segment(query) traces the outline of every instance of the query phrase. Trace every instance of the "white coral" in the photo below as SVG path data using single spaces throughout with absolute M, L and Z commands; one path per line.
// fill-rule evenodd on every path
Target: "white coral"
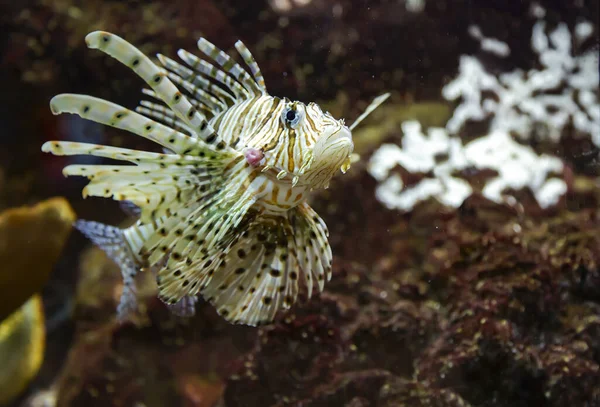
M 560 159 L 546 155 L 538 156 L 533 150 L 514 141 L 506 132 L 496 131 L 463 145 L 459 137 L 451 137 L 444 128 L 430 128 L 427 135 L 423 134 L 420 123 L 413 121 L 402 123 L 404 135 L 402 147 L 391 144 L 385 144 L 372 156 L 368 169 L 371 175 L 381 182 L 376 189 L 376 197 L 390 209 L 411 210 L 417 202 L 433 197 L 448 206 L 459 207 L 472 192 L 472 188 L 466 181 L 455 176 L 455 172 L 471 167 L 478 169 L 491 169 L 497 171 L 498 175 L 487 182 L 482 191 L 485 197 L 496 202 L 502 202 L 505 197 L 504 192 L 509 188 L 516 190 L 528 188 L 533 192 L 540 206 L 545 208 L 555 204 L 566 191 L 566 184 L 562 180 L 555 178 L 548 179 L 550 174 L 562 172 L 563 164 Z M 405 188 L 399 175 L 389 173 L 398 164 L 409 172 L 430 174 L 434 177 L 426 177 L 414 186 Z M 436 157 L 447 156 L 440 162 L 436 164 Z
M 409 121 L 402 124 L 402 128 L 404 132 L 403 148 L 393 144 L 382 145 L 374 154 L 370 160 L 369 171 L 372 176 L 381 182 L 376 191 L 377 198 L 387 206 L 394 209 L 410 210 L 418 202 L 434 197 L 449 206 L 458 207 L 473 191 L 466 181 L 449 176 L 453 170 L 465 168 L 468 164 L 464 156 L 460 139 L 450 138 L 445 130 L 440 128 L 429 129 L 428 137 L 422 133 L 420 123 L 415 121 Z M 414 173 L 426 173 L 433 172 L 436 178 L 426 178 L 416 185 L 405 189 L 402 180 L 398 174 L 389 175 L 391 169 L 400 164 L 405 170 Z M 436 163 L 436 156 L 448 155 L 444 163 Z
M 444 87 L 442 93 L 446 100 L 460 100 L 444 130 L 440 128 L 429 129 L 427 135 L 423 134 L 419 122 L 405 122 L 402 126 L 404 135 L 401 147 L 389 144 L 383 146 L 371 157 L 368 170 L 380 183 L 376 191 L 377 198 L 390 208 L 411 210 L 417 202 L 433 197 L 450 207 L 458 207 L 472 192 L 472 187 L 464 180 L 456 176 L 456 172 L 469 167 L 494 170 L 499 174 L 487 182 L 482 190 L 484 196 L 495 202 L 515 202 L 515 198 L 506 195 L 508 189 L 530 188 L 541 207 L 545 208 L 555 204 L 568 189 L 564 180 L 551 176 L 562 172 L 563 164 L 560 159 L 546 155 L 538 155 L 530 148 L 516 142 L 510 135 L 526 140 L 535 134 L 557 142 L 570 122 L 581 134 L 587 134 L 596 146 L 600 146 L 600 119 L 598 49 L 579 55 L 574 55 L 571 44 L 580 45 L 594 34 L 594 26 L 588 22 L 581 22 L 576 25 L 572 36 L 566 24 L 558 24 L 548 35 L 546 24 L 541 20 L 545 15 L 545 10 L 535 3 L 530 13 L 539 19 L 532 29 L 531 46 L 538 58 L 540 68 L 527 71 L 517 70 L 496 76 L 488 73 L 477 58 L 463 55 L 460 59 L 459 75 Z M 482 121 L 487 119 L 491 121 L 487 135 L 464 145 L 457 135 L 467 121 Z M 503 57 L 511 51 L 505 43 L 484 36 L 479 27 L 471 26 L 469 30 L 471 36 L 479 40 L 484 51 Z M 389 174 L 398 164 L 411 173 L 422 173 L 427 176 L 415 185 L 405 186 L 399 174 Z M 447 157 L 441 162 L 435 162 L 441 155 Z
M 491 117 L 490 131 L 512 132 L 522 139 L 528 139 L 534 131 L 544 129 L 546 137 L 554 142 L 559 140 L 567 124 L 571 121 L 576 129 L 589 136 L 595 145 L 600 146 L 600 111 L 599 92 L 600 78 L 598 68 L 598 49 L 579 56 L 574 56 L 571 47 L 571 35 L 565 23 L 560 24 L 547 35 L 545 23 L 539 20 L 533 27 L 531 45 L 538 57 L 542 69 L 533 69 L 526 72 L 518 69 L 496 77 L 486 72 L 480 61 L 471 56 L 461 56 L 458 77 L 445 86 L 441 94 L 448 100 L 462 100 L 446 126 L 451 133 L 456 133 L 468 120 L 479 121 Z M 592 36 L 593 26 L 587 22 L 581 22 L 574 28 L 577 44 Z M 471 27 L 471 35 L 479 39 L 484 50 L 488 49 L 490 39 L 483 36 L 477 27 Z M 484 92 L 496 95 L 492 98 L 484 98 Z M 497 56 L 503 53 L 494 52 Z
M 493 38 L 485 37 L 478 26 L 473 25 L 469 27 L 469 33 L 473 38 L 477 39 L 480 43 L 482 50 L 486 51 L 501 57 L 505 57 L 510 54 L 510 50 L 509 46 L 505 43 L 499 40 Z

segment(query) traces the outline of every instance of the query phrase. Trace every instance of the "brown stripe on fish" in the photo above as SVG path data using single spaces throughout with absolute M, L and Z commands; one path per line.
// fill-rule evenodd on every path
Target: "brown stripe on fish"
M 259 193 L 265 192 L 264 191 L 267 187 L 267 181 L 265 181 L 267 180 L 263 181 L 257 190 L 258 194 Z
M 273 185 L 272 191 L 271 194 L 271 199 L 275 204 L 278 200 L 279 190 L 279 187 L 276 185 Z
M 296 140 L 296 132 L 294 129 L 290 129 L 289 132 L 287 153 L 288 155 L 288 172 L 293 173 L 295 168 L 294 155 L 294 151 Z
M 282 136 L 283 132 L 287 129 L 285 127 L 281 121 L 278 121 L 278 133 L 272 136 L 269 144 L 264 145 L 262 148 L 263 152 L 266 152 L 274 149 L 279 143 L 283 138 Z M 279 159 L 278 155 L 275 160 L 277 161 Z M 278 154 L 282 152 L 280 151 L 279 150 Z
M 305 116 L 308 124 L 311 130 L 312 131 L 308 133 L 310 134 L 310 133 L 314 134 L 318 134 L 318 130 L 316 125 L 312 118 L 309 114 L 306 114 Z
M 248 119 L 255 120 L 253 119 L 257 116 L 251 115 L 252 110 L 257 108 L 257 104 L 261 98 L 259 97 L 255 97 L 246 102 L 246 105 L 240 113 L 240 119 L 237 123 L 232 132 L 232 134 L 240 134 L 244 130 L 245 124 L 245 120 Z
M 213 128 L 219 133 L 223 133 L 222 130 L 221 126 L 223 119 L 225 116 L 227 111 L 218 115 L 215 120 L 213 124 Z
M 276 110 L 281 102 L 281 99 L 277 98 L 278 97 L 273 97 L 272 103 L 267 114 L 265 114 L 263 119 L 261 123 L 258 127 L 253 133 L 247 140 L 247 142 L 249 145 L 253 144 L 254 139 L 261 136 L 261 131 L 272 119 L 273 112 Z
M 242 160 L 244 160 L 244 156 L 242 155 L 238 155 L 240 156 L 237 156 L 227 164 L 224 168 L 225 171 L 229 171 L 230 170 L 234 167 Z

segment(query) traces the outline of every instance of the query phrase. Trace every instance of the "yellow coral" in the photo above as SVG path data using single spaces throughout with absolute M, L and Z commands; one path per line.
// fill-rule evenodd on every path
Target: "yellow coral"
M 43 310 L 41 298 L 36 294 L 20 308 L 3 321 L 0 325 L 0 405 L 5 405 L 20 394 L 38 371 L 43 359 L 45 343 L 45 331 Z
M 0 274 L 0 322 L 22 305 L 32 295 L 40 290 L 46 282 L 54 264 L 58 258 L 72 227 L 75 218 L 75 214 L 68 203 L 64 198 L 53 198 L 42 202 L 32 207 L 24 207 L 9 209 L 0 214 L 0 263 L 2 267 Z

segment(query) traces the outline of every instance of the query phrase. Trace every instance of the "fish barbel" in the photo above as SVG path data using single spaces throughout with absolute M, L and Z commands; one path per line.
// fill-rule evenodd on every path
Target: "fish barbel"
M 137 307 L 134 277 L 142 269 L 154 269 L 160 298 L 178 315 L 192 315 L 199 294 L 214 305 L 221 316 L 233 323 L 256 325 L 271 322 L 279 310 L 290 308 L 297 298 L 300 289 L 305 289 L 309 299 L 315 286 L 320 292 L 331 277 L 332 257 L 326 224 L 305 200 L 312 189 L 327 187 L 335 172 L 350 168 L 353 149 L 351 129 L 313 103 L 306 104 L 268 95 L 261 71 L 248 49 L 239 40 L 235 46 L 250 72 L 202 37 L 198 42 L 198 49 L 217 63 L 218 67 L 184 50 L 177 52 L 183 64 L 159 54 L 160 68 L 133 45 L 114 34 L 98 31 L 86 36 L 87 47 L 100 50 L 128 66 L 150 86 L 142 91 L 154 101 L 142 101 L 135 111 L 102 99 L 80 94 L 59 94 L 50 101 L 53 114 L 72 113 L 93 121 L 128 131 L 163 146 L 163 152 L 150 152 L 92 144 L 50 140 L 41 149 L 56 155 L 88 155 L 129 162 L 116 165 L 69 165 L 62 170 L 66 176 L 77 175 L 90 179 L 82 195 L 110 198 L 121 201 L 126 211 L 139 217 L 135 224 L 125 229 L 92 221 L 78 220 L 75 226 L 120 265 L 124 283 L 117 316 L 124 318 Z M 369 113 L 387 98 L 388 93 L 375 99 L 365 113 Z

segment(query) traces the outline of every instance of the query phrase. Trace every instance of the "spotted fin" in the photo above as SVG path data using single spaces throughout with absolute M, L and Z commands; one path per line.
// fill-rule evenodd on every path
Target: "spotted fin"
M 145 168 L 123 166 L 116 172 L 102 168 L 104 166 L 93 166 L 97 168 L 87 169 L 91 181 L 83 190 L 84 196 L 96 196 L 112 198 L 121 201 L 130 201 L 142 209 L 141 216 L 142 221 L 147 222 L 176 211 L 186 205 L 190 200 L 195 201 L 200 199 L 212 190 L 210 183 L 212 178 L 208 175 L 180 172 L 174 170 L 152 173 L 145 173 Z M 70 166 L 65 169 L 66 175 L 74 174 L 78 167 Z M 193 185 L 197 181 L 198 189 Z M 201 188 L 206 186 L 205 193 Z M 174 182 L 173 177 L 178 179 Z
M 149 237 L 145 243 L 143 252 L 148 254 L 149 264 L 154 265 L 164 254 L 169 254 L 168 267 L 182 263 L 187 264 L 217 246 L 227 234 L 229 230 L 236 227 L 259 197 L 258 185 L 262 181 L 256 178 L 258 172 L 250 168 L 243 159 L 226 172 L 227 182 L 214 183 L 209 181 L 207 188 L 211 188 L 209 195 L 196 205 L 184 207 L 164 219 L 164 222 L 154 235 Z M 177 295 L 175 301 L 182 296 Z
M 159 104 L 146 101 L 141 101 L 139 106 L 134 110 L 141 114 L 158 120 L 170 127 L 178 130 L 186 134 L 193 134 L 193 131 L 174 114 L 169 108 Z
M 125 240 L 123 230 L 117 227 L 103 224 L 98 222 L 82 220 L 77 220 L 74 225 L 78 230 L 106 253 L 120 268 L 123 279 L 123 289 L 117 311 L 117 316 L 119 320 L 124 320 L 133 312 L 138 308 L 135 283 L 135 277 L 138 272 L 139 267 L 132 253 Z
M 227 89 L 232 92 L 236 100 L 244 100 L 250 97 L 251 95 L 240 83 L 230 76 L 210 63 L 201 59 L 185 50 L 182 49 L 178 51 L 178 56 L 195 71 L 209 77 L 210 78 L 223 85 Z
M 238 40 L 235 44 L 236 48 L 242 57 L 244 61 L 249 67 L 253 77 L 256 82 L 263 93 L 267 93 L 267 91 L 265 83 L 264 78 L 259 67 L 249 49 L 244 45 L 242 41 Z
M 200 74 L 190 69 L 171 59 L 159 56 L 159 60 L 169 72 L 181 78 L 181 80 L 187 82 L 183 89 L 188 89 L 190 86 L 199 88 L 212 95 L 228 107 L 230 107 L 235 103 L 235 99 L 232 94 L 207 79 Z M 202 103 L 201 99 L 196 102 Z
M 191 71 L 168 57 L 159 54 L 158 59 L 169 71 L 169 78 L 178 85 L 195 97 L 190 101 L 196 101 L 207 107 L 212 116 L 227 109 L 228 107 L 224 100 L 226 98 L 222 96 L 223 90 L 217 91 L 216 86 L 211 84 L 208 80 L 198 80 L 198 85 L 184 79 L 193 75 Z M 216 95 L 211 94 L 212 91 Z
M 171 110 L 201 139 L 209 143 L 220 140 L 204 115 L 200 113 L 169 79 L 166 72 L 158 67 L 145 55 L 141 51 L 125 40 L 114 34 L 102 31 L 96 31 L 86 35 L 86 43 L 90 49 L 99 49 L 130 68 L 142 78 Z
M 329 233 L 325 223 L 315 211 L 306 203 L 302 203 L 296 208 L 295 213 L 291 215 L 291 220 L 295 233 L 294 237 L 297 250 L 298 261 L 301 269 L 306 271 L 303 274 L 308 298 L 312 297 L 312 290 L 315 285 L 320 293 L 323 291 L 325 282 L 330 280 L 332 276 L 332 252 L 328 240 Z
M 189 263 L 174 264 L 160 270 L 158 279 L 161 298 L 167 301 L 175 301 L 183 295 L 195 295 L 199 293 L 212 303 L 223 317 L 232 322 L 255 326 L 272 321 L 279 310 L 290 308 L 296 302 L 302 283 L 311 295 L 314 283 L 321 292 L 325 281 L 331 277 L 331 251 L 326 238 L 327 232 L 322 222 L 310 207 L 304 204 L 287 212 L 285 216 L 265 216 L 250 212 L 238 226 L 230 231 L 213 250 L 205 251 L 204 256 L 196 258 Z
M 238 81 L 244 88 L 247 94 L 256 95 L 263 93 L 263 91 L 254 79 L 249 75 L 247 71 L 243 68 L 228 55 L 204 38 L 200 38 L 197 45 L 202 52 L 217 62 L 224 70 Z
M 75 94 L 61 94 L 52 98 L 50 105 L 52 113 L 56 115 L 64 113 L 77 114 L 83 118 L 131 132 L 155 142 L 175 152 L 197 155 L 201 151 L 207 152 L 214 151 L 214 147 L 202 143 L 197 138 L 191 137 L 117 104 L 91 96 Z

